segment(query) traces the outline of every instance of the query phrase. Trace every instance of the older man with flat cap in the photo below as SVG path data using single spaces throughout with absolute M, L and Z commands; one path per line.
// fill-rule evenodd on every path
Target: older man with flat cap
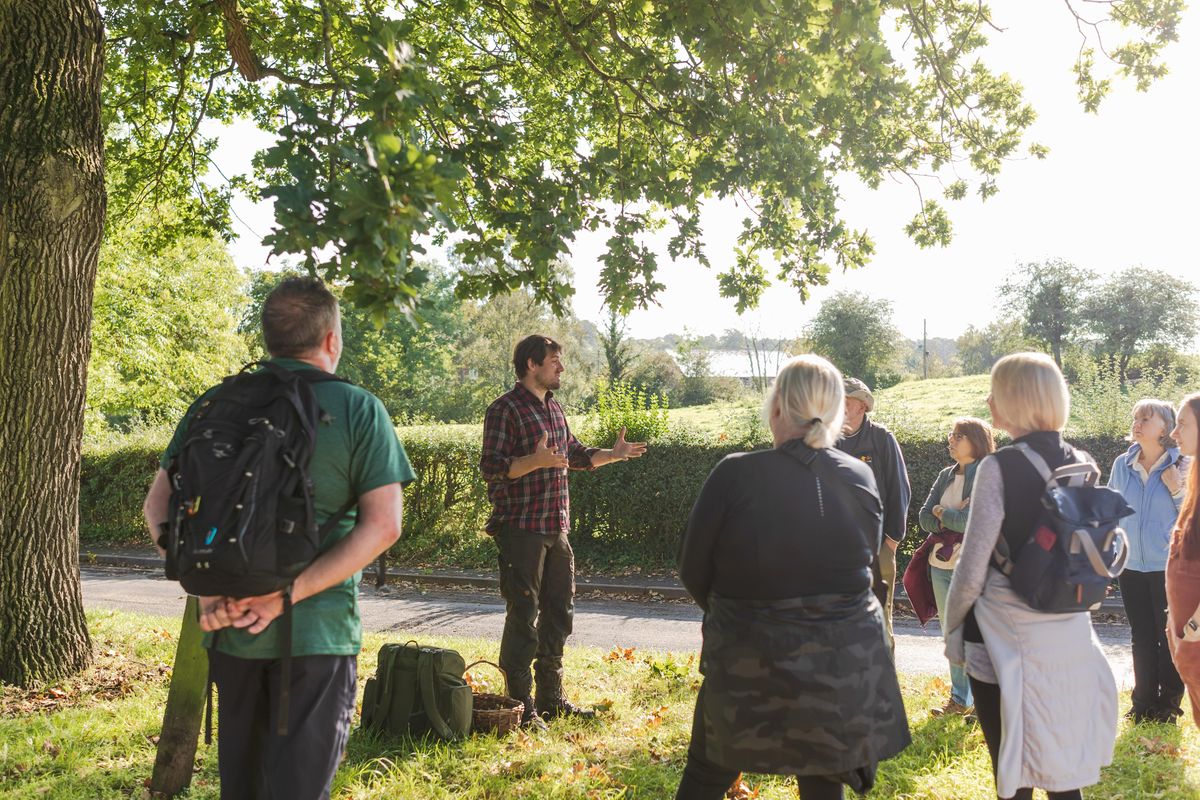
M 845 418 L 842 436 L 836 444 L 838 449 L 866 463 L 874 473 L 884 512 L 882 545 L 873 566 L 874 576 L 874 591 L 883 607 L 888 638 L 894 650 L 892 611 L 896 573 L 896 550 L 906 534 L 906 520 L 911 491 L 903 456 L 895 436 L 885 427 L 870 420 L 868 415 L 874 410 L 875 401 L 870 389 L 862 380 L 848 377 L 845 381 Z

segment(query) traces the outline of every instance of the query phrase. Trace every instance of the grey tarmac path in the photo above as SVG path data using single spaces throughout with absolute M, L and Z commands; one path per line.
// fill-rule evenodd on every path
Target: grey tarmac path
M 399 640 L 426 635 L 492 639 L 498 642 L 504 619 L 504 602 L 491 590 L 430 589 L 401 584 L 382 588 L 364 585 L 359 602 L 366 630 L 394 635 Z M 615 646 L 680 653 L 698 651 L 701 643 L 701 613 L 694 605 L 676 602 L 638 602 L 586 596 L 577 597 L 574 628 L 570 643 L 607 649 Z M 116 609 L 171 616 L 181 615 L 186 597 L 177 584 L 144 572 L 82 568 L 84 606 L 89 609 Z M 913 619 L 895 618 L 897 668 L 901 672 L 938 675 L 947 674 L 940 633 L 935 622 L 923 630 Z M 1097 624 L 1095 628 L 1120 686 L 1132 686 L 1132 667 L 1128 626 L 1120 624 Z

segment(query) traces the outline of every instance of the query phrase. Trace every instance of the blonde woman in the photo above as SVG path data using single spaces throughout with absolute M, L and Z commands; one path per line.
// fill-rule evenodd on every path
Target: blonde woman
M 844 784 L 861 793 L 872 788 L 877 763 L 899 752 L 911 741 L 880 605 L 871 589 L 871 564 L 881 544 L 882 508 L 872 472 L 866 464 L 832 447 L 842 426 L 844 393 L 841 373 L 826 360 L 809 354 L 792 359 L 778 375 L 765 406 L 775 448 L 727 456 L 713 469 L 696 501 L 682 542 L 680 579 L 704 612 L 701 670 L 705 680 L 698 695 L 688 759 L 676 800 L 720 800 L 741 771 L 796 775 L 803 800 L 830 800 L 844 797 Z
M 996 567 L 993 555 L 999 541 L 1005 541 L 1012 559 L 1018 561 L 1040 511 L 1044 480 L 1020 451 L 1010 445 L 983 459 L 977 470 L 960 558 L 951 583 L 946 609 L 947 657 L 954 663 L 965 664 L 974 698 L 977 717 L 991 756 L 999 798 L 1030 799 L 1034 788 L 1046 789 L 1050 800 L 1081 800 L 1080 788 L 1098 782 L 1101 768 L 1111 762 L 1117 724 L 1117 690 L 1113 675 L 1092 628 L 1089 612 L 1047 613 L 1034 611 L 1012 590 L 1007 577 Z M 1084 457 L 1063 441 L 1062 432 L 1069 415 L 1069 396 L 1062 374 L 1052 360 L 1043 354 L 1023 353 L 1004 357 L 994 366 L 988 403 L 995 427 L 1007 431 L 1015 442 L 1028 444 L 1053 469 Z

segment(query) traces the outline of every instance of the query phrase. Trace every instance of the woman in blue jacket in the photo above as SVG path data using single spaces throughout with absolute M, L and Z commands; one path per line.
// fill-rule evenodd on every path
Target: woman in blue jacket
M 1166 608 L 1165 571 L 1170 538 L 1183 498 L 1183 482 L 1179 468 L 1180 452 L 1169 436 L 1175 425 L 1175 409 L 1169 402 L 1144 398 L 1133 408 L 1129 450 L 1114 461 L 1108 486 L 1119 491 L 1136 513 L 1122 521 L 1129 538 L 1130 554 L 1126 568 L 1118 580 L 1131 631 L 1134 678 L 1130 716 L 1137 723 L 1147 721 L 1172 722 L 1182 714 L 1181 705 L 1184 687 L 1172 661 L 1166 636 Z
M 930 535 L 913 556 L 904 574 L 904 586 L 922 625 L 934 615 L 944 619 L 945 604 L 954 567 L 957 562 L 969 511 L 969 501 L 979 460 L 996 451 L 992 429 L 983 419 L 964 417 L 955 421 L 947 438 L 949 455 L 955 461 L 938 475 L 919 514 L 920 527 Z M 973 699 L 967 675 L 963 666 L 950 664 L 951 696 L 945 707 L 932 711 L 933 716 L 970 713 Z

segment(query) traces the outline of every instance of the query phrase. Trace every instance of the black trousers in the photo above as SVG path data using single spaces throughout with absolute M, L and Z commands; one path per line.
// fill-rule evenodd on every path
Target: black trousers
M 703 686 L 696 703 L 687 760 L 680 785 L 675 796 L 675 800 L 721 800 L 741 772 L 711 762 L 706 755 L 706 736 L 704 726 L 702 708 Z M 798 776 L 799 795 L 804 800 L 844 800 L 843 784 L 822 776 Z
M 974 699 L 977 718 L 988 748 L 995 774 L 1001 740 L 1002 725 L 1001 716 L 1001 693 L 999 685 L 978 680 L 970 676 L 969 681 Z M 1078 789 L 1062 792 L 1047 792 L 1048 800 L 1082 800 L 1082 792 Z M 1004 800 L 1033 800 L 1033 788 L 1020 788 L 1012 797 Z
M 1132 711 L 1135 717 L 1166 721 L 1182 715 L 1181 701 L 1184 693 L 1184 685 L 1173 663 L 1166 635 L 1166 607 L 1165 572 L 1140 572 L 1125 570 L 1118 579 L 1131 631 L 1134 674 L 1134 687 L 1132 693 Z
M 562 657 L 566 640 L 572 631 L 575 589 L 573 552 L 565 532 L 558 535 L 536 534 L 506 524 L 495 536 L 498 551 L 500 590 L 506 604 L 506 618 L 500 646 L 499 663 L 507 676 L 509 696 L 520 699 L 531 697 L 535 675 L 539 706 L 547 706 L 562 699 Z
M 356 657 L 325 655 L 292 657 L 288 734 L 280 737 L 276 730 L 279 706 L 281 661 L 273 659 L 242 659 L 215 651 L 209 651 L 210 674 L 217 688 L 219 774 L 222 800 L 329 800 L 332 781 L 349 735 L 356 694 Z

